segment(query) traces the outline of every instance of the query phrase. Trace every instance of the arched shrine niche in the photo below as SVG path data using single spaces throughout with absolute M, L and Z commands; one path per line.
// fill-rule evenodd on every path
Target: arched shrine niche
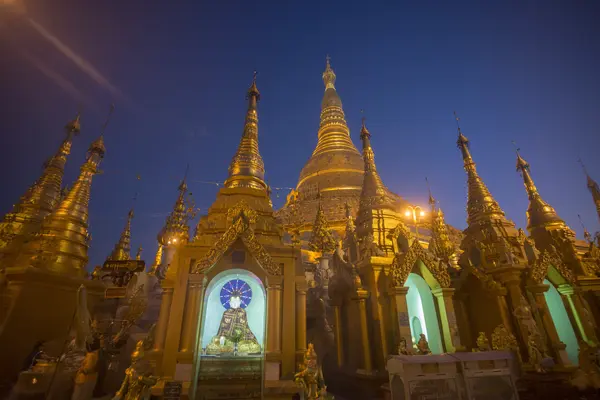
M 431 289 L 423 277 L 415 273 L 410 273 L 403 286 L 410 287 L 406 296 L 412 340 L 415 345 L 418 341 L 420 332 L 426 335 L 432 353 L 437 354 L 443 353 L 442 343 L 437 313 Z
M 552 282 L 547 279 L 545 279 L 543 283 L 549 286 L 549 290 L 544 293 L 545 299 L 560 340 L 566 345 L 566 351 L 569 359 L 573 365 L 578 365 L 579 344 L 563 301 L 557 289 Z
M 212 279 L 207 288 L 203 308 L 203 315 L 201 339 L 201 348 L 203 356 L 237 355 L 242 356 L 260 355 L 264 352 L 266 312 L 266 296 L 264 286 L 260 279 L 252 272 L 242 269 L 229 269 L 218 274 Z

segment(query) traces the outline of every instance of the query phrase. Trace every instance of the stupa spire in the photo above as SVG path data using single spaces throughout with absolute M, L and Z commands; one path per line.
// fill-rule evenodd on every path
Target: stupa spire
M 241 187 L 265 190 L 267 186 L 264 180 L 264 164 L 261 156 L 259 152 L 258 139 L 258 121 L 257 104 L 260 99 L 260 94 L 256 85 L 256 72 L 255 70 L 253 81 L 248 91 L 247 96 L 249 103 L 242 137 L 236 153 L 233 158 L 229 167 L 229 176 L 224 185 L 227 188 Z
M 88 231 L 88 217 L 92 178 L 99 171 L 98 167 L 105 153 L 104 141 L 102 135 L 92 143 L 88 151 L 87 159 L 80 169 L 80 173 L 77 179 L 55 210 L 44 220 L 40 234 L 35 236 L 26 246 L 25 254 L 29 254 L 27 262 L 37 267 L 47 269 L 55 272 L 73 275 L 84 275 L 88 258 L 87 253 L 89 245 L 90 235 Z
M 156 274 L 158 269 L 162 263 L 163 253 L 163 246 L 159 241 L 157 250 L 154 261 L 150 269 L 150 274 Z
M 50 214 L 60 200 L 62 183 L 67 157 L 70 153 L 73 136 L 77 136 L 80 132 L 80 113 L 64 127 L 66 136 L 54 155 L 45 162 L 42 174 L 20 199 L 11 212 L 5 215 L 0 225 L 0 252 L 4 253 L 5 257 L 9 254 L 18 252 L 20 245 L 13 243 L 13 239 L 21 235 L 33 232 L 39 229 L 43 218 Z
M 589 174 L 585 165 L 581 159 L 578 159 L 586 176 L 587 180 L 587 185 L 588 189 L 592 195 L 593 200 L 595 204 L 599 220 L 600 218 L 600 187 L 597 182 L 593 180 Z
M 332 252 L 335 248 L 335 240 L 329 228 L 327 220 L 323 210 L 321 204 L 319 203 L 315 220 L 313 226 L 312 234 L 309 243 L 309 248 L 313 251 L 321 252 L 323 255 Z
M 552 207 L 542 199 L 531 177 L 530 170 L 530 166 L 521 156 L 518 148 L 516 149 L 517 159 L 516 169 L 521 173 L 528 196 L 529 200 L 529 204 L 527 212 L 528 220 L 528 230 L 549 226 L 550 225 L 564 227 L 566 226 L 563 220 L 558 216 L 553 207 Z
M 479 221 L 488 220 L 505 220 L 505 214 L 491 194 L 483 181 L 478 174 L 476 169 L 476 165 L 470 153 L 469 141 L 460 128 L 459 119 L 454 112 L 458 128 L 458 133 L 457 146 L 461 151 L 464 164 L 464 168 L 467 173 L 468 180 L 467 223 L 470 225 Z
M 131 250 L 130 244 L 131 240 L 131 223 L 134 216 L 134 212 L 132 208 L 128 214 L 126 223 L 119 240 L 115 246 L 112 252 L 108 258 L 108 260 L 119 261 L 131 260 L 130 250 Z
M 167 245 L 176 244 L 182 241 L 187 241 L 189 237 L 189 230 L 188 221 L 195 216 L 194 208 L 186 206 L 187 185 L 185 176 L 178 187 L 179 193 L 173 209 L 167 218 L 164 226 L 158 236 L 158 241 L 163 245 Z
M 367 128 L 365 122 L 366 120 L 363 116 L 362 121 L 362 125 L 360 133 L 360 137 L 363 145 L 364 173 L 363 187 L 361 195 L 361 199 L 386 196 L 386 189 L 377 171 L 375 163 L 374 154 L 370 141 L 371 135 Z

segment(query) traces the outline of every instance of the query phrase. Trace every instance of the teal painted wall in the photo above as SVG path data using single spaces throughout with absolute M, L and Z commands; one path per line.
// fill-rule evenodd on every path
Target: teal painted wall
M 566 349 L 569 359 L 574 365 L 578 365 L 578 356 L 579 348 L 577 338 L 569 318 L 563 302 L 558 291 L 552 283 L 545 279 L 544 284 L 550 285 L 550 289 L 544 293 L 547 304 L 552 318 L 556 327 L 560 340 L 567 345 Z
M 428 341 L 432 353 L 440 355 L 443 351 L 440 330 L 438 322 L 437 314 L 432 293 L 428 285 L 422 277 L 411 272 L 404 285 L 410 288 L 407 294 L 407 301 L 410 325 L 411 331 L 414 335 L 422 330 Z M 419 336 L 413 337 L 413 343 L 417 343 Z M 416 323 L 417 320 L 420 324 L 420 330 Z
M 266 298 L 264 288 L 261 282 L 255 275 L 248 271 L 241 269 L 233 269 L 222 272 L 213 278 L 206 291 L 204 309 L 204 320 L 202 326 L 202 336 L 201 345 L 203 349 L 217 333 L 222 316 L 225 310 L 220 301 L 220 292 L 225 283 L 232 279 L 240 279 L 248 283 L 252 291 L 252 299 L 246 310 L 249 327 L 254 334 L 259 344 L 264 348 L 265 323 L 266 307 Z

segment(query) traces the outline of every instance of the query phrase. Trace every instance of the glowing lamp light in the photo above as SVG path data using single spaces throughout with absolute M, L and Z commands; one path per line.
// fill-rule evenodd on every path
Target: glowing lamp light
M 405 214 L 405 216 L 409 217 L 411 215 L 410 211 L 406 211 Z
M 35 385 L 35 383 L 36 385 L 38 381 L 37 378 L 32 378 L 32 379 L 31 383 Z
M 420 211 L 420 214 L 418 214 L 422 217 L 425 216 L 425 212 L 424 211 Z
M 174 238 L 173 241 L 173 243 L 176 243 L 177 242 L 177 238 Z

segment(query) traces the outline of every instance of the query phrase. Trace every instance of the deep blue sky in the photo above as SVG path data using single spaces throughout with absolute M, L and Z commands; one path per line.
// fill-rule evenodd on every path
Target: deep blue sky
M 258 85 L 263 97 L 259 109 L 260 150 L 264 159 L 269 183 L 275 187 L 292 187 L 316 143 L 323 84 L 321 78 L 326 54 L 330 54 L 353 140 L 357 145 L 361 109 L 365 110 L 380 173 L 387 186 L 414 203 L 426 204 L 426 175 L 450 223 L 465 228 L 466 181 L 456 140 L 453 110 L 458 111 L 464 133 L 471 139 L 473 156 L 488 187 L 512 220 L 524 228 L 527 199 L 520 176 L 515 171 L 515 157 L 510 140 L 515 140 L 532 166 L 532 175 L 543 196 L 581 237 L 577 214 L 581 214 L 590 231 L 599 230 L 598 220 L 577 159 L 582 156 L 591 174 L 600 181 L 600 76 L 600 9 L 596 1 L 451 1 L 391 2 L 194 1 L 124 1 L 59 0 L 39 2 L 27 1 L 28 16 L 91 64 L 125 95 L 119 98 L 87 76 L 25 20 L 5 22 L 0 31 L 0 92 L 4 98 L 0 123 L 0 183 L 0 212 L 5 213 L 39 174 L 42 162 L 56 149 L 63 136 L 62 128 L 81 102 L 57 84 L 57 73 L 88 99 L 83 111 L 81 136 L 76 139 L 67 165 L 66 182 L 74 180 L 90 143 L 97 136 L 109 104 L 114 101 L 117 106 L 106 135 L 107 154 L 102 166 L 104 173 L 94 178 L 90 208 L 91 266 L 101 263 L 117 240 L 135 192 L 139 192 L 133 229 L 133 253 L 140 243 L 145 249 L 144 257 L 150 264 L 156 248 L 155 237 L 175 201 L 177 184 L 190 163 L 190 188 L 203 213 L 214 200 L 217 187 L 193 181 L 223 181 L 241 135 L 246 104 L 244 96 L 255 68 L 259 71 Z M 286 191 L 272 201 L 282 206 Z

